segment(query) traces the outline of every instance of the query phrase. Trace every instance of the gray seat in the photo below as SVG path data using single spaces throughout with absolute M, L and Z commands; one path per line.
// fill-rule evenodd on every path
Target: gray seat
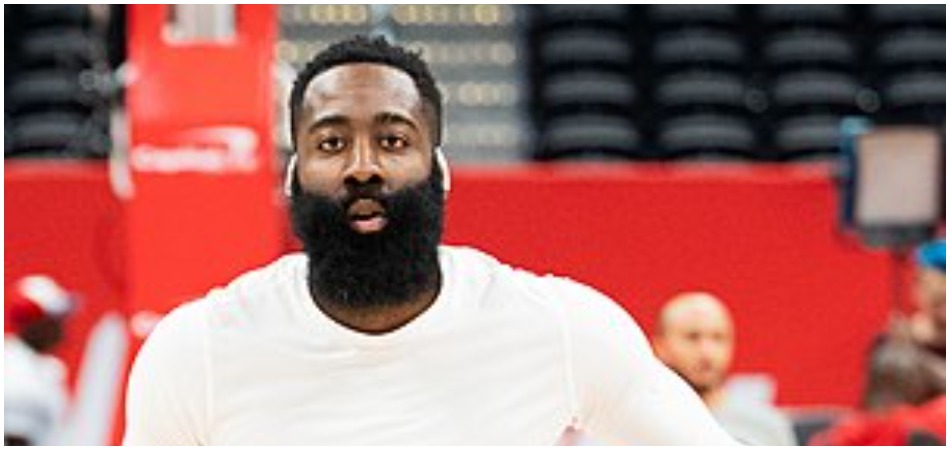
M 918 25 L 922 25 L 938 27 L 941 29 L 945 29 L 945 23 L 946 5 L 942 4 L 880 4 L 876 5 L 870 5 L 870 16 L 873 22 L 886 27 L 904 27 Z
M 830 31 L 812 30 L 792 30 L 776 34 L 768 39 L 763 46 L 763 56 L 766 63 L 774 67 L 804 66 L 811 65 L 830 65 L 842 67 L 848 67 L 857 60 L 855 47 L 842 34 Z
M 91 67 L 94 61 L 104 56 L 101 43 L 88 33 L 79 28 L 71 27 L 55 28 L 51 27 L 32 31 L 22 38 L 20 46 L 20 55 L 26 64 L 32 66 L 47 65 L 52 63 L 61 68 L 84 68 Z
M 37 154 L 82 157 L 105 157 L 110 149 L 110 140 L 105 131 L 81 114 L 57 113 L 47 113 L 16 117 L 13 122 L 5 154 L 16 155 L 32 155 Z
M 664 109 L 677 109 L 708 106 L 741 109 L 745 107 L 745 85 L 740 78 L 728 74 L 702 71 L 694 71 L 671 75 L 657 85 L 656 100 L 660 107 Z
M 576 29 L 550 33 L 548 38 L 541 43 L 539 51 L 543 64 L 551 68 L 571 67 L 600 66 L 629 67 L 632 63 L 633 44 L 624 39 L 623 35 L 595 29 Z
M 42 109 L 54 106 L 59 106 L 67 108 L 91 108 L 100 102 L 105 102 L 104 98 L 92 90 L 82 87 L 79 74 L 67 71 L 45 70 L 17 74 L 7 87 L 6 91 L 5 108 L 14 113 L 24 111 Z
M 693 24 L 716 24 L 726 26 L 735 22 L 738 17 L 738 5 L 706 4 L 655 4 L 650 6 L 649 13 L 651 19 L 662 25 L 683 26 Z
M 944 73 L 936 72 L 916 72 L 898 76 L 892 79 L 885 88 L 883 94 L 885 105 L 891 107 L 901 107 L 931 105 L 945 105 L 946 93 L 946 81 Z
M 602 25 L 623 28 L 627 25 L 628 16 L 626 5 L 604 4 L 589 5 L 567 4 L 550 4 L 540 7 L 541 16 L 545 23 L 555 26 Z
M 618 153 L 624 154 L 634 152 L 640 145 L 640 136 L 635 127 L 625 118 L 607 115 L 583 114 L 584 115 L 563 116 L 549 122 L 545 128 L 541 138 L 543 151 L 549 156 L 563 155 L 573 153 L 595 152 Z
M 553 76 L 542 88 L 542 100 L 547 107 L 558 108 L 567 108 L 583 106 L 597 106 L 627 108 L 632 108 L 636 101 L 637 97 L 635 86 L 625 77 L 607 72 L 589 71 L 569 72 Z
M 877 59 L 882 66 L 893 68 L 910 65 L 931 65 L 945 67 L 946 41 L 944 34 L 937 31 L 922 29 L 916 29 L 903 32 L 896 32 L 885 36 L 877 48 L 876 55 Z
M 773 26 L 777 25 L 794 26 L 803 25 L 811 27 L 818 26 L 838 26 L 846 24 L 849 20 L 849 13 L 847 5 L 833 4 L 766 4 L 759 6 L 759 16 L 765 22 Z
M 741 151 L 748 151 L 754 148 L 756 141 L 755 134 L 748 122 L 736 117 L 706 114 L 698 114 L 667 120 L 661 127 L 658 137 L 658 142 L 664 149 L 675 152 Z
M 775 133 L 775 145 L 779 150 L 786 151 L 832 152 L 838 149 L 840 142 L 840 125 L 841 117 L 830 115 L 813 115 L 791 118 L 783 121 L 779 124 Z
M 80 27 L 88 25 L 91 20 L 91 13 L 88 5 L 84 4 L 33 4 L 31 5 L 21 5 L 16 7 L 21 8 L 19 17 L 23 17 L 26 23 L 31 26 L 67 25 Z
M 709 30 L 686 30 L 662 34 L 657 39 L 654 50 L 654 58 L 656 63 L 664 66 L 675 65 L 714 64 L 732 66 L 738 66 L 744 61 L 744 49 L 740 41 L 728 33 Z
M 849 109 L 855 107 L 861 87 L 851 76 L 843 73 L 812 71 L 785 74 L 775 81 L 772 87 L 772 96 L 774 104 L 781 108 L 816 107 L 842 109 Z

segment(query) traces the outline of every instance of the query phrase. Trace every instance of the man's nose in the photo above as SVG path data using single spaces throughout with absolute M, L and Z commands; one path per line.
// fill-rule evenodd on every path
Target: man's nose
M 368 140 L 361 138 L 356 144 L 352 151 L 344 174 L 344 178 L 348 183 L 363 184 L 382 181 L 383 175 L 378 155 Z

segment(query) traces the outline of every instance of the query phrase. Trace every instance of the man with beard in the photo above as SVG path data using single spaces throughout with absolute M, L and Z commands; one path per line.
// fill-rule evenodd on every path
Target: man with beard
M 747 443 L 759 445 L 795 445 L 795 438 L 790 421 L 773 407 L 767 403 L 729 397 L 724 387 L 727 372 L 732 360 L 734 344 L 734 327 L 728 311 L 721 301 L 713 295 L 702 292 L 690 292 L 677 295 L 664 305 L 661 311 L 654 343 L 658 357 L 693 387 L 713 413 L 717 420 L 736 438 Z
M 567 279 L 537 276 L 508 266 L 475 249 L 440 246 L 448 174 L 441 161 L 442 101 L 429 68 L 418 56 L 379 38 L 356 37 L 336 44 L 316 55 L 298 76 L 290 100 L 294 153 L 287 172 L 293 229 L 304 245 L 304 254 L 288 255 L 172 312 L 156 327 L 137 357 L 128 386 L 126 444 L 553 444 L 569 425 L 605 442 L 651 444 L 732 443 L 688 386 L 656 360 L 639 328 L 619 306 L 592 289 Z

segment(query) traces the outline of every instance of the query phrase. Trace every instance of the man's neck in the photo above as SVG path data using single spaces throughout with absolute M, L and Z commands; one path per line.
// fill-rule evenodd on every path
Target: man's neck
M 709 409 L 715 409 L 719 407 L 724 403 L 725 399 L 725 390 L 721 387 L 717 387 L 708 390 L 700 394 L 702 399 Z
M 403 302 L 392 305 L 357 308 L 346 306 L 321 296 L 311 287 L 310 292 L 315 304 L 323 313 L 336 322 L 348 328 L 367 334 L 382 334 L 393 331 L 407 324 L 425 312 L 434 303 L 438 296 L 442 282 L 441 274 L 437 274 L 435 286 L 422 292 Z

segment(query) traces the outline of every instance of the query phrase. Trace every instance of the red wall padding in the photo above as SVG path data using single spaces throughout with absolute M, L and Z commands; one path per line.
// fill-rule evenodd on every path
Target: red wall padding
M 836 232 L 836 196 L 829 166 L 644 165 L 638 166 L 582 166 L 456 170 L 450 201 L 447 242 L 474 245 L 508 262 L 538 271 L 567 275 L 592 285 L 623 304 L 649 334 L 661 303 L 676 293 L 685 290 L 707 290 L 721 296 L 734 312 L 738 336 L 736 371 L 769 373 L 778 380 L 778 400 L 784 404 L 853 404 L 862 385 L 864 352 L 873 334 L 883 326 L 890 306 L 891 266 L 887 253 L 867 250 Z
M 650 333 L 658 307 L 665 299 L 682 290 L 704 289 L 722 296 L 734 312 L 739 338 L 736 371 L 766 372 L 776 377 L 780 404 L 853 404 L 862 384 L 863 353 L 874 333 L 884 325 L 890 305 L 891 266 L 886 253 L 864 249 L 851 240 L 836 233 L 836 198 L 828 166 L 592 166 L 555 167 L 463 168 L 454 170 L 454 188 L 449 200 L 446 242 L 476 246 L 509 263 L 534 270 L 566 275 L 594 286 L 623 304 Z M 10 161 L 5 168 L 5 283 L 33 270 L 49 273 L 83 294 L 83 307 L 70 330 L 75 339 L 60 352 L 75 369 L 85 330 L 105 309 L 126 307 L 129 256 L 123 237 L 122 207 L 109 190 L 104 164 L 29 163 Z M 227 282 L 236 273 L 205 281 L 207 287 Z M 226 260 L 233 249 L 221 248 L 218 258 Z M 175 277 L 176 273 L 155 273 L 156 277 Z M 208 208 L 215 209 L 214 198 L 206 199 Z M 283 210 L 273 211 L 284 220 Z
M 108 311 L 125 312 L 126 257 L 122 206 L 109 187 L 106 165 L 101 163 L 6 161 L 4 171 L 5 206 L 4 237 L 4 279 L 5 291 L 22 276 L 34 273 L 49 274 L 69 290 L 79 294 L 78 304 L 71 319 L 67 324 L 66 339 L 58 352 L 71 369 L 69 375 L 71 382 L 75 380 L 87 333 L 97 320 Z

